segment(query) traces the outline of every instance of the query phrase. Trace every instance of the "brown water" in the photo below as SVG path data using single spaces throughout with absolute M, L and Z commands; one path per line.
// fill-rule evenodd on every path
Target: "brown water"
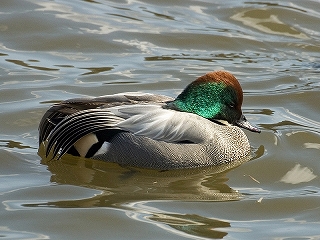
M 102 1 L 80 1 L 0 0 L 0 173 L 0 239 L 210 239 L 214 238 L 237 239 L 320 239 L 320 117 L 320 82 L 320 2 L 308 0 L 259 2 L 251 1 Z M 141 91 L 174 96 L 196 77 L 216 69 L 224 69 L 233 73 L 241 82 L 245 95 L 243 110 L 249 120 L 261 128 L 261 135 L 245 131 L 253 147 L 254 159 L 235 168 L 219 173 L 216 168 L 162 172 L 125 168 L 112 164 L 76 158 L 46 163 L 38 155 L 37 129 L 41 116 L 53 102 L 85 95 L 96 96 L 128 91 Z

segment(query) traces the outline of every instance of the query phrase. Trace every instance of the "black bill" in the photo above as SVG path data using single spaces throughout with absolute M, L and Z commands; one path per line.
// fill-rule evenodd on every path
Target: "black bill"
M 248 121 L 246 119 L 244 115 L 241 115 L 240 119 L 235 122 L 235 126 L 236 125 L 243 128 L 248 130 L 254 132 L 260 133 L 262 131 L 259 128 L 253 125 Z

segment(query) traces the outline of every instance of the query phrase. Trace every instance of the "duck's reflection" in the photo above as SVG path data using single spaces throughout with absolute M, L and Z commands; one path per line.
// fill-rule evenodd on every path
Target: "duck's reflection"
M 222 201 L 238 200 L 242 195 L 225 184 L 227 180 L 226 175 L 227 171 L 241 164 L 241 162 L 215 167 L 196 169 L 161 171 L 122 167 L 116 164 L 69 156 L 57 161 L 55 160 L 42 162 L 48 166 L 48 170 L 52 173 L 51 181 L 61 184 L 68 184 L 100 190 L 107 193 L 95 197 L 99 198 L 105 195 L 105 199 L 100 206 L 109 206 L 123 202 L 153 200 L 170 200 L 197 201 L 201 200 Z
M 230 223 L 216 219 L 203 217 L 198 215 L 186 214 L 182 214 L 174 212 L 168 212 L 153 208 L 145 207 L 144 203 L 159 201 L 232 201 L 241 199 L 241 193 L 229 187 L 226 183 L 228 179 L 226 173 L 249 159 L 242 160 L 244 161 L 222 166 L 198 169 L 160 171 L 122 167 L 116 164 L 69 156 L 67 156 L 62 159 L 49 161 L 43 160 L 52 174 L 51 181 L 60 184 L 67 184 L 95 189 L 101 191 L 99 194 L 83 199 L 50 202 L 40 205 L 61 208 L 77 208 L 100 207 L 115 208 L 125 212 L 130 218 L 154 224 L 168 231 L 173 231 L 177 234 L 189 234 L 202 237 L 221 238 L 228 234 L 220 229 L 230 227 Z
M 211 239 L 216 238 L 222 238 L 226 236 L 227 232 L 222 229 L 231 227 L 230 223 L 225 221 L 201 216 L 194 214 L 188 214 L 172 213 L 156 211 L 149 210 L 148 212 L 141 213 L 141 210 L 130 214 L 126 214 L 131 218 L 136 220 L 149 221 L 149 223 L 156 225 L 161 228 L 169 232 L 173 232 L 173 233 L 187 237 L 191 235 L 199 237 L 209 238 Z

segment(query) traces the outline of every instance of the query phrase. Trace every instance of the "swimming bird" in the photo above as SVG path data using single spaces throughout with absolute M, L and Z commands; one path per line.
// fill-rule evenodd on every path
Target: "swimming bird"
M 59 159 L 67 153 L 72 155 L 112 162 L 135 167 L 157 169 L 174 169 L 191 168 L 226 164 L 240 160 L 250 155 L 251 148 L 247 137 L 240 127 L 255 132 L 261 132 L 258 128 L 247 121 L 241 110 L 243 99 L 243 91 L 238 81 L 231 73 L 224 71 L 214 71 L 201 76 L 191 83 L 175 98 L 154 94 L 132 94 L 128 93 L 109 95 L 93 98 L 78 98 L 66 100 L 52 106 L 44 115 L 39 126 L 39 143 L 44 145 L 46 158 L 50 155 L 52 159 Z

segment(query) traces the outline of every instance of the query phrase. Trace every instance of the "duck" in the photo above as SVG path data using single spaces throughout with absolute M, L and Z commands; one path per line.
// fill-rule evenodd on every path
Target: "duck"
M 199 77 L 191 83 L 175 98 L 157 94 L 143 93 L 121 93 L 97 97 L 77 98 L 62 101 L 51 106 L 44 114 L 39 125 L 39 147 L 43 145 L 46 158 L 60 160 L 65 154 L 116 163 L 121 165 L 133 167 L 164 170 L 218 166 L 242 160 L 251 155 L 251 148 L 248 138 L 242 129 L 260 133 L 260 129 L 248 121 L 242 112 L 243 91 L 239 82 L 234 75 L 226 71 L 213 71 Z

